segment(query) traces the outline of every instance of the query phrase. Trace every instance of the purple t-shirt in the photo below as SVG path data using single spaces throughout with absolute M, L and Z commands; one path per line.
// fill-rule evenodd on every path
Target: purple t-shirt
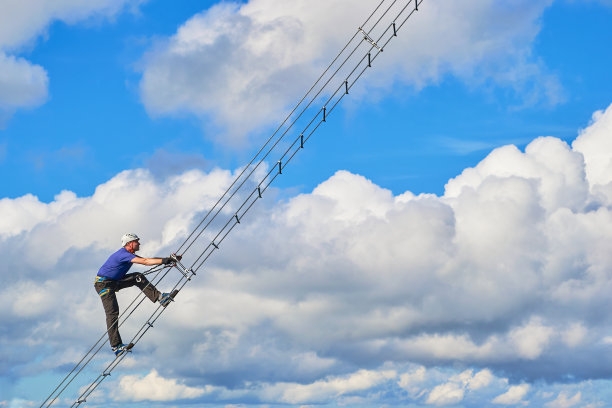
M 119 280 L 123 278 L 131 267 L 133 265 L 131 261 L 137 256 L 129 252 L 125 248 L 121 248 L 110 256 L 98 271 L 97 276 L 106 277 L 113 280 Z

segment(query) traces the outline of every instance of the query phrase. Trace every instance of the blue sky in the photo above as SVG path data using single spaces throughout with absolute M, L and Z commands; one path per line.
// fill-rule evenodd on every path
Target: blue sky
M 92 406 L 302 406 L 502 406 L 593 407 L 610 405 L 612 320 L 608 319 L 612 236 L 612 35 L 610 2 L 557 0 L 501 2 L 488 0 L 446 2 L 424 1 L 418 12 L 276 182 L 271 196 L 260 203 L 198 278 L 176 300 L 158 331 L 140 344 L 122 370 L 92 398 Z M 164 255 L 174 250 L 303 94 L 378 2 L 252 0 L 236 4 L 209 1 L 103 0 L 87 3 L 38 1 L 5 4 L 0 31 L 0 253 L 6 254 L 2 293 L 10 306 L 1 312 L 0 407 L 37 406 L 103 328 L 103 314 L 90 280 L 126 230 L 143 236 L 143 256 Z M 134 290 L 119 297 L 122 305 L 136 294 Z
M 144 108 L 138 91 L 143 55 L 159 37 L 172 35 L 181 24 L 194 14 L 206 9 L 208 3 L 186 1 L 172 6 L 153 0 L 138 7 L 138 11 L 117 13 L 110 21 L 100 18 L 72 24 L 51 20 L 43 35 L 34 37 L 18 55 L 45 68 L 49 77 L 48 96 L 42 106 L 19 110 L 5 121 L 2 133 L 3 157 L 0 168 L 5 181 L 3 196 L 14 198 L 31 192 L 47 203 L 64 188 L 82 195 L 90 195 L 95 187 L 123 169 L 145 166 L 154 154 L 161 151 L 172 153 L 178 163 L 199 159 L 213 165 L 233 167 L 245 161 L 257 145 L 256 141 L 232 149 L 213 143 L 199 120 L 189 115 L 151 118 Z M 490 148 L 509 143 L 524 145 L 537 136 L 553 135 L 567 141 L 572 140 L 594 111 L 607 106 L 610 84 L 605 78 L 610 66 L 608 53 L 604 52 L 611 37 L 606 25 L 610 9 L 596 2 L 557 2 L 541 15 L 541 30 L 531 45 L 534 59 L 559 81 L 559 100 L 530 103 L 525 93 L 489 83 L 475 85 L 444 74 L 436 82 L 419 91 L 401 86 L 386 90 L 384 100 L 369 104 L 367 99 L 352 104 L 350 114 L 335 124 L 338 134 L 378 133 L 378 137 L 333 138 L 338 145 L 326 143 L 316 152 L 318 164 L 330 163 L 310 171 L 321 171 L 312 179 L 293 179 L 285 182 L 311 188 L 338 168 L 348 169 L 370 177 L 379 184 L 399 193 L 405 191 L 441 193 L 444 183 L 464 168 L 484 157 Z M 340 145 L 347 149 L 343 160 L 333 153 Z M 380 158 L 362 157 L 374 147 Z M 579 31 L 569 30 L 569 26 L 581 27 Z

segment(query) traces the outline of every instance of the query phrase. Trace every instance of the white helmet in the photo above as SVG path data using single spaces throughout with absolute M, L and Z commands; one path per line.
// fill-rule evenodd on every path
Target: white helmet
M 127 233 L 123 235 L 121 239 L 122 245 L 123 246 L 127 245 L 130 242 L 135 241 L 141 239 L 135 234 L 131 233 Z

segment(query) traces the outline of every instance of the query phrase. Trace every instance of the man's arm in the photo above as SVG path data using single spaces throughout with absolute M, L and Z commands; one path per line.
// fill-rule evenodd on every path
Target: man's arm
M 164 262 L 164 258 L 146 258 L 136 257 L 131 260 L 132 264 L 133 263 L 141 264 L 149 266 L 152 265 L 158 265 L 163 263 Z
M 166 264 L 166 265 L 171 263 L 174 262 L 174 259 L 170 257 L 164 258 L 144 258 L 136 256 L 136 257 L 131 260 L 132 263 L 136 263 L 146 265 L 148 266 L 153 265 Z M 182 256 L 178 255 L 176 255 L 176 260 L 181 260 Z

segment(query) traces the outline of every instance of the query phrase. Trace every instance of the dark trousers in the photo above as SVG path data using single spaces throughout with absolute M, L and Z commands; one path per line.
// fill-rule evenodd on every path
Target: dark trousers
M 133 273 L 125 275 L 122 280 L 106 280 L 94 283 L 95 290 L 100 296 L 106 316 L 107 332 L 109 337 L 110 345 L 114 347 L 122 343 L 118 328 L 119 307 L 115 293 L 122 289 L 133 286 L 138 286 L 147 297 L 154 303 L 158 300 L 160 293 L 146 278 L 142 273 Z

